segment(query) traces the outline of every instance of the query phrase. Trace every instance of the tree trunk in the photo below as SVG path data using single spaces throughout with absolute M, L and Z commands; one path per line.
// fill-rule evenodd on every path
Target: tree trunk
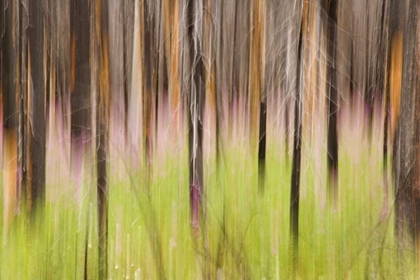
M 382 4 L 381 13 L 380 48 L 379 58 L 376 67 L 378 74 L 376 83 L 382 93 L 384 100 L 384 123 L 383 130 L 384 134 L 383 143 L 383 188 L 384 192 L 383 199 L 383 207 L 381 215 L 381 221 L 385 218 L 389 210 L 389 193 L 388 170 L 388 161 L 389 145 L 390 131 L 389 127 L 390 117 L 390 101 L 389 76 L 390 62 L 389 55 L 390 53 L 389 48 L 391 40 L 388 39 L 389 27 L 390 8 L 389 1 L 383 0 Z
M 97 0 L 97 10 L 99 14 L 96 15 L 99 43 L 99 90 L 97 98 L 97 149 L 97 192 L 98 216 L 99 264 L 99 279 L 108 279 L 108 260 L 107 256 L 108 234 L 108 177 L 107 170 L 108 148 L 108 136 L 110 101 L 110 86 L 109 51 L 109 33 L 108 22 L 109 18 L 108 9 L 108 0 Z
M 254 135 L 258 137 L 258 182 L 260 194 L 263 194 L 265 182 L 265 161 L 266 139 L 266 126 L 267 102 L 264 90 L 265 50 L 265 0 L 254 0 L 253 3 L 251 13 L 252 26 L 253 26 L 251 33 L 250 74 L 250 79 L 249 83 L 250 87 L 252 112 L 251 115 L 251 150 L 255 149 L 253 143 Z M 259 132 L 257 135 L 257 130 L 259 126 Z M 259 124 L 257 121 L 259 118 Z
M 293 152 L 292 167 L 291 186 L 290 209 L 290 232 L 292 240 L 292 254 L 294 271 L 297 271 L 298 259 L 298 250 L 299 228 L 299 217 L 300 183 L 301 156 L 302 134 L 302 79 L 303 49 L 303 42 L 302 38 L 304 30 L 304 14 L 302 14 L 302 20 L 299 34 L 296 79 L 296 94 L 294 110 L 294 129 Z
M 29 3 L 29 26 L 28 30 L 30 67 L 29 70 L 31 80 L 30 103 L 29 112 L 32 117 L 31 126 L 31 149 L 28 155 L 30 161 L 32 173 L 32 180 L 31 195 L 35 209 L 43 205 L 45 198 L 45 174 L 46 130 L 46 100 L 44 80 L 44 43 L 43 0 L 31 0 Z
M 16 2 L 9 0 L 1 0 L 1 30 L 4 30 L 4 34 L 1 38 L 1 86 L 3 106 L 3 127 L 4 131 L 3 148 L 3 164 L 5 171 L 3 178 L 4 192 L 3 229 L 5 238 L 7 232 L 11 225 L 16 202 L 17 180 L 17 174 L 18 170 L 17 159 L 18 107 L 18 80 L 17 78 L 18 74 L 17 55 L 18 51 L 16 48 L 17 27 L 13 20 L 17 13 Z
M 201 39 L 203 34 L 204 6 L 200 1 L 189 1 L 187 11 L 188 11 L 187 30 L 189 48 L 191 77 L 190 82 L 190 92 L 188 98 L 188 104 L 189 154 L 190 161 L 189 166 L 189 180 L 191 216 L 191 221 L 194 235 L 198 236 L 200 228 L 200 223 L 202 222 L 203 208 L 202 198 L 204 189 L 203 182 L 203 153 L 202 149 L 203 135 L 203 116 L 205 96 L 205 76 L 204 57 L 202 56 L 203 48 L 203 42 Z
M 258 178 L 259 190 L 261 194 L 263 194 L 265 186 L 265 177 L 266 173 L 265 169 L 266 159 L 266 139 L 267 105 L 267 101 L 265 97 L 264 97 L 260 104 L 260 116 L 259 133 L 259 137 L 258 160 Z
M 326 6 L 326 10 L 328 15 L 328 49 L 327 53 L 329 62 L 327 68 L 328 98 L 327 102 L 328 106 L 327 118 L 328 136 L 327 134 L 328 142 L 327 148 L 328 182 L 328 194 L 330 203 L 334 208 L 338 206 L 338 141 L 337 125 L 338 99 L 337 66 L 336 51 L 337 39 L 338 0 L 330 0 Z
M 70 84 L 71 136 L 71 172 L 76 190 L 76 195 L 80 194 L 83 182 L 83 162 L 88 140 L 91 139 L 91 103 L 90 99 L 91 81 L 90 53 L 91 41 L 91 22 L 90 24 L 91 17 L 90 6 L 88 0 L 70 0 L 70 39 L 71 43 L 70 52 L 70 62 L 71 66 L 70 73 Z
M 397 1 L 391 4 L 391 21 L 404 19 L 397 14 L 408 14 L 405 24 L 399 23 L 398 28 L 392 37 L 391 48 L 391 66 L 390 73 L 391 105 L 393 109 L 392 119 L 398 119 L 394 144 L 394 158 L 393 163 L 396 187 L 395 211 L 396 215 L 396 235 L 400 250 L 405 250 L 415 244 L 417 260 L 420 260 L 420 139 L 420 68 L 420 40 L 419 36 L 420 30 L 420 6 L 417 1 L 413 0 L 406 3 Z M 399 95 L 398 88 L 401 87 L 401 116 L 398 112 Z

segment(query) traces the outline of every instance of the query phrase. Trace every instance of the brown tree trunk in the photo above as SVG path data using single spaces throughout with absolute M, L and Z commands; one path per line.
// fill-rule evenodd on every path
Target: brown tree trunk
M 407 191 L 408 187 L 411 183 L 411 172 L 408 172 L 408 167 L 406 162 L 400 156 L 406 156 L 408 146 L 411 141 L 408 137 L 407 133 L 402 134 L 402 129 L 413 129 L 410 126 L 410 111 L 406 112 L 399 117 L 399 110 L 400 106 L 405 109 L 410 109 L 408 101 L 412 101 L 411 95 L 406 93 L 403 95 L 402 86 L 403 78 L 402 74 L 406 67 L 403 68 L 402 62 L 403 58 L 404 39 L 403 34 L 404 22 L 399 16 L 404 13 L 404 5 L 399 1 L 391 0 L 390 25 L 390 58 L 389 81 L 389 86 L 390 118 L 390 142 L 393 143 L 393 170 L 394 168 L 396 198 L 395 203 L 396 227 L 396 234 L 398 242 L 400 246 L 404 243 L 405 229 L 410 212 L 407 205 L 411 196 Z M 401 103 L 400 97 L 405 97 Z M 407 92 L 407 86 L 404 91 Z
M 153 114 L 153 96 L 156 92 L 153 81 L 155 80 L 155 76 L 156 68 L 155 70 L 156 58 L 154 52 L 155 42 L 154 37 L 155 25 L 152 4 L 150 1 L 143 1 L 143 11 L 142 15 L 144 32 L 144 44 L 143 65 L 144 69 L 143 71 L 144 75 L 143 102 L 143 128 L 145 137 L 144 146 L 146 169 L 146 183 L 148 188 L 150 173 L 151 175 L 151 167 L 153 144 L 153 130 L 152 126 Z
M 28 40 L 29 32 L 26 32 L 24 26 L 29 26 L 29 17 L 28 13 L 24 12 L 25 7 L 29 7 L 28 0 L 24 0 L 20 2 L 20 30 L 21 34 L 20 39 L 20 54 L 21 76 L 19 106 L 18 154 L 18 163 L 19 175 L 17 191 L 17 200 L 20 202 L 27 202 L 27 209 L 31 209 L 30 189 L 32 181 L 32 174 L 31 176 L 32 168 L 29 153 L 31 146 L 31 118 L 28 112 L 31 111 L 28 103 L 31 97 L 30 94 L 31 84 L 29 78 L 31 74 L 29 72 L 30 60 L 29 62 Z M 20 211 L 19 206 L 17 206 L 21 203 L 17 203 L 16 211 Z M 24 200 L 26 196 L 27 201 Z
M 250 71 L 250 86 L 252 114 L 251 127 L 251 136 L 254 137 L 254 133 L 256 134 L 258 141 L 258 184 L 260 193 L 263 194 L 265 183 L 265 161 L 266 139 L 266 126 L 267 102 L 264 90 L 265 50 L 265 0 L 254 0 L 251 12 L 252 18 L 251 45 L 250 62 L 251 60 Z M 254 149 L 253 143 L 253 138 L 251 138 L 252 149 Z M 259 133 L 256 131 L 259 127 Z
M 377 77 L 376 84 L 380 89 L 380 91 L 384 99 L 384 123 L 383 130 L 384 134 L 383 143 L 383 187 L 384 191 L 383 200 L 383 204 L 381 216 L 381 221 L 385 218 L 389 211 L 389 193 L 388 170 L 389 137 L 390 133 L 389 126 L 390 118 L 390 99 L 389 92 L 390 94 L 389 85 L 389 69 L 390 65 L 389 52 L 390 41 L 387 37 L 389 32 L 389 24 L 390 8 L 389 1 L 383 0 L 381 9 L 380 32 L 380 45 L 378 59 L 376 67 L 378 73 Z
M 258 159 L 258 180 L 259 190 L 261 194 L 263 194 L 265 186 L 265 177 L 266 173 L 265 169 L 266 159 L 266 133 L 267 111 L 267 101 L 265 97 L 264 97 L 260 104 L 260 115 L 259 120 L 260 118 L 259 129 L 259 136 Z
M 290 209 L 290 232 L 292 240 L 292 254 L 294 271 L 298 270 L 298 252 L 299 230 L 299 211 L 300 189 L 301 154 L 302 136 L 302 86 L 303 42 L 302 38 L 304 30 L 304 25 L 305 9 L 303 9 L 302 17 L 302 21 L 299 34 L 298 45 L 296 80 L 296 94 L 294 108 L 294 131 L 293 150 L 292 167 L 291 186 Z
M 338 99 L 337 67 L 336 63 L 337 61 L 336 56 L 337 34 L 338 4 L 338 0 L 329 0 L 325 8 L 328 15 L 328 49 L 327 53 L 329 62 L 327 68 L 328 98 L 327 102 L 328 106 L 327 117 L 327 124 L 328 130 L 327 135 L 328 143 L 327 147 L 328 183 L 328 194 L 330 203 L 334 208 L 338 206 L 338 141 L 337 125 Z
M 17 58 L 18 51 L 16 48 L 17 27 L 13 20 L 17 15 L 17 11 L 16 2 L 9 0 L 1 0 L 1 26 L 4 34 L 1 38 L 1 86 L 3 106 L 3 127 L 4 131 L 3 148 L 3 164 L 5 171 L 3 178 L 4 194 L 4 207 L 3 214 L 4 224 L 3 229 L 5 238 L 7 232 L 11 225 L 16 202 L 17 178 L 18 167 L 17 162 L 18 108 L 18 78 L 17 80 L 18 72 Z
M 97 3 L 96 25 L 98 33 L 99 43 L 99 89 L 97 103 L 97 154 L 97 192 L 98 216 L 99 264 L 99 279 L 108 279 L 108 260 L 107 256 L 108 234 L 108 175 L 107 170 L 108 148 L 108 136 L 110 101 L 110 84 L 109 53 L 108 0 L 98 0 Z
M 133 36 L 135 24 L 135 1 L 123 1 L 123 9 L 122 13 L 123 19 L 123 82 L 124 92 L 123 96 L 124 114 L 124 120 L 125 138 L 127 141 L 129 134 L 128 135 L 129 120 L 129 98 L 131 90 L 132 78 L 131 80 L 134 64 L 133 62 L 134 58 L 133 54 L 134 46 L 134 40 Z M 129 143 L 128 141 L 125 142 Z
M 417 258 L 420 261 L 420 136 L 420 81 L 420 40 L 419 36 L 420 30 L 420 6 L 417 1 L 413 0 L 406 3 L 397 1 L 391 4 L 391 13 L 396 13 L 391 16 L 391 21 L 404 19 L 397 14 L 407 14 L 406 23 L 397 25 L 405 32 L 401 33 L 394 33 L 391 44 L 391 67 L 390 71 L 391 106 L 398 109 L 399 97 L 398 86 L 401 85 L 401 115 L 394 111 L 392 118 L 398 118 L 396 133 L 394 140 L 394 158 L 393 163 L 396 187 L 395 211 L 396 215 L 396 235 L 400 250 L 404 250 L 415 245 Z M 393 95 L 395 103 L 391 103 Z M 403 71 L 398 71 L 399 66 Z
M 35 209 L 43 205 L 45 198 L 45 174 L 46 130 L 46 100 L 44 80 L 44 43 L 43 0 L 31 0 L 29 3 L 29 25 L 28 32 L 30 67 L 29 71 L 31 80 L 30 103 L 29 112 L 32 117 L 31 126 L 31 149 L 28 155 L 31 166 L 32 174 L 32 180 L 31 195 Z
M 91 18 L 90 5 L 88 0 L 70 0 L 70 43 L 70 90 L 71 132 L 71 172 L 76 190 L 76 194 L 80 193 L 83 181 L 82 173 L 84 156 L 88 141 L 91 137 L 91 103 L 90 99 L 91 83 L 90 51 L 91 43 Z
M 90 8 L 88 0 L 71 0 L 70 5 L 70 21 L 71 43 L 71 128 L 72 138 L 75 139 L 81 135 L 85 131 L 90 130 L 90 84 L 91 80 L 90 65 L 90 32 L 91 28 L 90 23 Z

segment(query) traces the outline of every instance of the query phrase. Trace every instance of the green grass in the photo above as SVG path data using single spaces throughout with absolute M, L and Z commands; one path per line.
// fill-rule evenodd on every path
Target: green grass
M 116 176 L 115 168 L 111 168 L 109 207 L 109 276 L 113 279 L 158 279 L 157 269 L 162 269 L 167 279 L 217 279 L 289 279 L 295 277 L 302 279 L 418 279 L 418 271 L 409 252 L 397 256 L 394 235 L 394 219 L 392 211 L 383 222 L 379 222 L 382 206 L 381 170 L 380 155 L 363 147 L 355 162 L 353 152 L 342 149 L 340 155 L 339 191 L 340 195 L 339 209 L 331 211 L 325 202 L 326 192 L 325 182 L 318 177 L 325 173 L 325 159 L 318 162 L 308 156 L 304 160 L 301 176 L 302 185 L 301 194 L 299 250 L 299 260 L 298 271 L 292 271 L 290 238 L 289 234 L 290 162 L 286 162 L 273 141 L 268 147 L 266 186 L 264 196 L 259 195 L 257 180 L 257 165 L 244 151 L 244 147 L 229 147 L 217 177 L 213 157 L 205 165 L 205 223 L 201 237 L 194 239 L 191 234 L 188 183 L 188 161 L 186 152 L 154 161 L 151 183 L 148 188 L 144 183 L 144 171 L 128 172 L 130 176 Z M 83 279 L 85 255 L 85 241 L 87 235 L 87 271 L 89 279 L 97 279 L 97 242 L 96 197 L 93 179 L 87 175 L 81 195 L 82 199 L 76 200 L 72 189 L 64 182 L 59 186 L 48 186 L 48 195 L 44 218 L 36 217 L 28 222 L 25 215 L 17 216 L 8 236 L 3 238 L 4 245 L 1 252 L 1 279 Z M 159 253 L 162 257 L 161 264 L 156 261 Z M 305 149 L 304 154 L 309 154 L 309 148 Z

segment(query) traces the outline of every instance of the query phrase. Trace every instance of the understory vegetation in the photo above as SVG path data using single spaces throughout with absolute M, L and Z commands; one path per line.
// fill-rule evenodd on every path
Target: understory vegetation
M 168 279 L 285 279 L 297 277 L 301 279 L 394 279 L 399 278 L 416 279 L 418 274 L 412 252 L 398 252 L 394 234 L 393 202 L 390 195 L 387 213 L 383 215 L 382 159 L 379 145 L 369 142 L 362 129 L 346 132 L 360 124 L 360 118 L 342 123 L 340 147 L 342 152 L 340 156 L 339 207 L 330 212 L 326 199 L 325 179 L 326 161 L 310 155 L 315 153 L 314 147 L 306 147 L 301 176 L 300 224 L 298 270 L 293 269 L 289 225 L 291 161 L 285 159 L 284 139 L 280 140 L 272 133 L 268 139 L 266 188 L 263 197 L 257 187 L 257 166 L 241 141 L 230 140 L 217 173 L 214 154 L 208 153 L 205 162 L 205 221 L 202 229 L 202 238 L 194 238 L 190 224 L 190 206 L 188 188 L 188 158 L 185 143 L 172 153 L 162 152 L 153 159 L 150 186 L 145 186 L 145 168 L 130 169 L 120 158 L 111 161 L 109 200 L 109 279 L 158 279 L 162 274 Z M 1 254 L 1 279 L 83 279 L 86 272 L 88 280 L 97 278 L 98 253 L 96 195 L 92 183 L 94 172 L 85 162 L 85 177 L 82 189 L 77 193 L 66 180 L 48 184 L 47 199 L 44 216 L 37 216 L 26 219 L 24 213 L 18 215 L 7 237 L 3 236 L 4 245 Z M 32 227 L 32 219 L 37 219 L 42 227 Z M 355 147 L 354 142 L 362 143 Z

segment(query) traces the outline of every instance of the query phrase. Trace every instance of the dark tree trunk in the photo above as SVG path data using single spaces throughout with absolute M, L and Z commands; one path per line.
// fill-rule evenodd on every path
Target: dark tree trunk
M 408 14 L 405 24 L 399 23 L 391 43 L 391 82 L 395 84 L 401 84 L 401 114 L 398 120 L 395 139 L 394 140 L 394 158 L 393 163 L 396 187 L 395 186 L 396 194 L 395 206 L 396 218 L 396 234 L 400 249 L 404 250 L 415 244 L 417 256 L 419 258 L 420 248 L 420 154 L 420 93 L 420 59 L 419 55 L 420 49 L 420 40 L 419 36 L 420 28 L 420 6 L 417 1 L 413 0 L 406 3 L 397 1 L 391 4 L 391 24 L 395 21 L 404 19 L 397 14 Z M 402 75 L 398 71 L 398 61 L 402 59 L 403 62 L 402 67 Z M 400 94 L 397 92 L 390 92 L 396 101 L 395 95 Z M 399 88 L 391 85 L 391 90 Z M 399 105 L 395 102 L 392 107 Z M 398 117 L 398 113 L 393 117 Z M 399 53 L 402 57 L 398 58 Z M 402 78 L 402 81 L 397 81 Z
M 91 61 L 91 30 L 96 30 L 91 26 L 92 6 L 94 7 L 94 2 L 87 0 L 70 0 L 69 5 L 70 27 L 70 45 L 69 49 L 70 55 L 70 115 L 71 169 L 72 179 L 76 182 L 75 186 L 77 191 L 81 188 L 83 183 L 83 178 L 82 176 L 85 151 L 92 134 L 91 127 L 91 69 L 90 65 Z M 101 223 L 99 223 L 99 268 L 100 276 L 103 270 L 101 245 L 103 241 L 102 236 L 103 229 Z M 102 211 L 98 204 L 98 211 L 99 221 L 101 218 Z M 103 151 L 98 148 L 98 156 Z M 102 193 L 98 190 L 98 200 Z M 64 92 L 67 87 L 63 86 Z M 98 161 L 97 166 L 102 164 Z M 97 127 L 101 125 L 97 122 Z M 102 140 L 98 137 L 98 142 Z M 66 82 L 65 78 L 62 82 Z
M 259 124 L 255 127 L 259 127 L 258 140 L 258 184 L 260 194 L 263 194 L 265 185 L 266 139 L 266 126 L 267 102 L 266 93 L 264 92 L 265 86 L 265 79 L 264 74 L 266 66 L 264 63 L 265 61 L 265 13 L 265 0 L 253 0 L 252 25 L 253 26 L 251 34 L 252 38 L 251 70 L 252 79 L 250 83 L 252 90 L 252 94 L 257 96 L 255 101 L 253 98 L 252 102 L 256 102 L 257 112 L 259 104 Z M 253 116 L 257 118 L 257 115 Z M 235 40 L 235 45 L 237 44 Z
M 304 23 L 301 23 L 298 45 L 297 70 L 296 75 L 296 94 L 294 110 L 294 129 L 293 152 L 292 167 L 291 186 L 290 209 L 290 230 L 292 241 L 293 264 L 295 272 L 297 268 L 298 258 L 299 221 L 300 179 L 301 157 L 302 131 L 302 63 L 303 42 L 302 40 Z M 306 15 L 302 15 L 303 18 Z
M 72 149 L 81 137 L 90 132 L 90 85 L 91 81 L 90 58 L 90 32 L 91 28 L 90 23 L 90 6 L 88 0 L 71 0 L 70 5 L 70 25 L 71 47 L 71 83 L 70 88 L 71 94 L 70 98 L 71 108 L 71 127 Z
M 128 135 L 129 113 L 128 114 L 129 107 L 129 94 L 131 87 L 131 80 L 133 64 L 133 46 L 134 18 L 134 12 L 135 6 L 134 1 L 124 1 L 123 6 L 123 78 L 124 92 L 123 96 L 124 110 L 124 126 L 126 137 L 124 138 L 128 139 Z
M 3 52 L 2 61 L 3 65 L 2 78 L 3 100 L 4 108 L 3 107 L 4 121 L 3 125 L 7 128 L 17 127 L 18 123 L 18 109 L 17 100 L 18 98 L 16 89 L 17 89 L 16 73 L 18 68 L 18 51 L 16 48 L 16 43 L 14 39 L 18 34 L 17 27 L 13 19 L 18 10 L 13 0 L 3 0 L 4 32 L 5 32 L 2 38 L 2 54 Z
M 327 147 L 328 189 L 329 201 L 335 208 L 338 203 L 338 140 L 337 127 L 338 97 L 337 68 L 336 61 L 337 63 L 336 54 L 337 36 L 338 2 L 337 0 L 330 0 L 326 6 L 326 10 L 328 15 L 328 51 L 327 51 L 329 62 L 327 68 L 328 98 L 327 102 L 328 106 L 327 115 L 327 125 L 328 129 L 327 136 L 328 142 Z
M 100 13 L 96 16 L 100 34 L 98 34 L 99 42 L 99 90 L 97 102 L 97 190 L 98 216 L 99 262 L 99 279 L 108 279 L 108 260 L 107 256 L 108 234 L 108 178 L 107 169 L 108 147 L 108 135 L 110 100 L 110 85 L 109 52 L 109 31 L 108 22 L 109 18 L 108 9 L 108 0 L 97 0 L 97 11 Z
M 259 137 L 258 160 L 258 176 L 259 190 L 261 194 L 263 194 L 265 185 L 265 177 L 266 173 L 265 169 L 266 159 L 266 137 L 267 107 L 266 98 L 264 97 L 260 105 L 260 116 L 259 133 Z
M 16 38 L 18 35 L 18 30 L 13 18 L 17 16 L 17 6 L 15 1 L 7 0 L 1 0 L 1 26 L 4 33 L 1 37 L 1 84 L 3 107 L 3 127 L 4 131 L 3 148 L 4 154 L 3 159 L 3 163 L 5 170 L 3 177 L 4 191 L 3 229 L 5 234 L 11 224 L 16 201 L 17 181 L 17 177 L 18 167 L 17 163 L 18 117 L 18 68 L 18 56 L 19 50 L 17 49 Z
M 46 107 L 45 101 L 46 99 L 44 81 L 44 47 L 43 40 L 44 36 L 43 9 L 43 0 L 31 0 L 29 3 L 29 26 L 28 30 L 30 65 L 30 71 L 31 83 L 33 92 L 30 92 L 30 111 L 32 116 L 31 127 L 31 149 L 29 154 L 32 173 L 32 180 L 31 195 L 35 209 L 39 204 L 41 207 L 45 199 L 45 173 L 46 129 Z
M 384 100 L 384 123 L 383 130 L 384 134 L 383 143 L 383 186 L 384 192 L 383 203 L 383 207 L 381 215 L 381 221 L 385 218 L 388 213 L 389 204 L 388 200 L 389 196 L 388 167 L 389 140 L 390 128 L 389 124 L 390 122 L 390 109 L 389 70 L 390 64 L 389 53 L 389 48 L 391 40 L 388 38 L 390 9 L 389 1 L 383 0 L 381 9 L 380 34 L 380 45 L 377 64 L 376 68 L 377 72 L 377 77 L 376 84 L 379 88 Z
M 153 99 L 154 89 L 153 83 L 155 68 L 155 56 L 153 51 L 154 47 L 154 18 L 152 15 L 153 11 L 149 1 L 143 1 L 143 15 L 142 17 L 144 21 L 144 46 L 143 48 L 144 52 L 143 56 L 144 58 L 143 65 L 144 69 L 143 71 L 145 76 L 144 80 L 143 101 L 143 123 L 145 139 L 144 143 L 147 178 L 146 179 L 146 184 L 148 185 L 149 177 L 151 172 L 150 167 L 151 167 L 153 143 L 152 134 Z
M 285 134 L 284 139 L 285 137 L 285 157 L 284 159 L 286 164 L 286 168 L 287 167 L 291 166 L 289 164 L 290 159 L 289 154 L 289 141 L 290 127 L 289 123 L 290 105 L 288 101 L 286 96 L 284 103 L 285 102 L 284 121 L 285 127 L 285 131 L 284 129 Z
M 70 3 L 70 116 L 71 158 L 71 170 L 72 178 L 75 183 L 76 195 L 80 194 L 83 182 L 83 163 L 85 152 L 92 135 L 91 128 L 91 69 L 90 65 L 91 31 L 91 13 L 92 6 L 88 0 L 71 0 Z

